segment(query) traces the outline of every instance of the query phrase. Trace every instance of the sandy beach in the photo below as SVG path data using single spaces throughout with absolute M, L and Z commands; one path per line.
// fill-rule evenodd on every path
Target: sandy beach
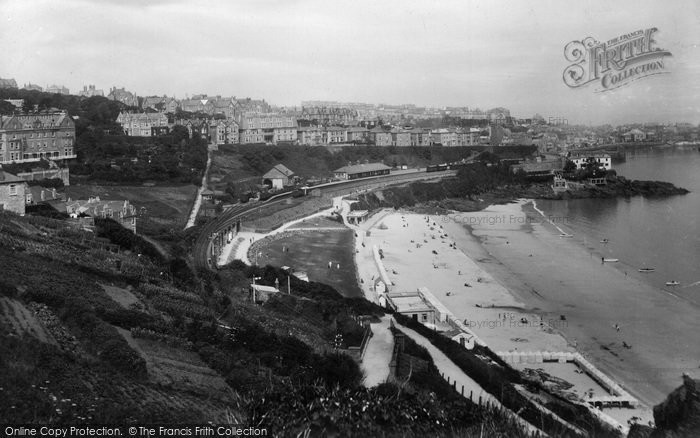
M 414 291 L 425 286 L 445 306 L 495 352 L 578 352 L 645 405 L 635 410 L 604 410 L 623 424 L 633 415 L 641 416 L 644 423 L 652 419 L 650 407 L 660 402 L 680 383 L 683 371 L 697 378 L 700 350 L 695 339 L 700 326 L 696 307 L 648 285 L 608 263 L 602 264 L 600 257 L 573 239 L 561 236 L 561 230 L 542 219 L 526 201 L 504 205 L 492 206 L 480 212 L 430 216 L 390 210 L 378 211 L 359 225 L 349 225 L 355 232 L 355 260 L 358 282 L 368 300 L 379 302 L 373 285 L 380 279 L 372 248 L 378 247 L 384 255 L 382 262 L 389 278 L 391 291 Z M 560 366 L 520 364 L 518 368 L 541 368 L 574 384 L 573 392 L 583 395 L 590 389 L 600 395 L 601 388 L 570 364 Z M 250 243 L 248 238 L 228 247 L 224 257 L 242 257 Z M 346 214 L 349 210 L 349 202 L 338 199 L 334 204 Z
M 696 341 L 700 323 L 697 317 L 697 307 L 644 283 L 609 264 L 602 264 L 600 258 L 569 238 L 559 236 L 560 231 L 540 217 L 525 215 L 522 203 L 494 206 L 481 212 L 454 214 L 442 225 L 457 241 L 459 247 L 473 258 L 479 267 L 491 273 L 533 312 L 552 319 L 562 314 L 567 318 L 555 326 L 588 359 L 648 406 L 656 405 L 681 383 L 681 374 L 685 372 L 697 378 L 700 361 L 700 344 Z
M 458 319 L 464 321 L 493 351 L 508 352 L 546 351 L 578 352 L 640 401 L 645 407 L 634 412 L 646 421 L 652 419 L 650 407 L 660 402 L 680 383 L 683 371 L 697 378 L 700 352 L 696 339 L 700 324 L 696 318 L 697 309 L 618 270 L 611 264 L 602 264 L 601 259 L 570 238 L 560 237 L 560 231 L 542 219 L 527 215 L 523 209 L 534 213 L 531 206 L 523 202 L 493 206 L 481 212 L 426 216 L 404 212 L 381 212 L 358 228 L 356 263 L 366 298 L 376 301 L 377 295 L 372 286 L 377 277 L 377 268 L 372 255 L 372 246 L 377 245 L 384 254 L 383 262 L 392 284 L 391 291 L 414 291 L 425 285 Z M 578 385 L 578 394 L 587 390 L 587 382 L 578 377 L 574 367 L 559 367 L 559 375 Z M 623 410 L 610 414 L 623 423 L 634 413 Z

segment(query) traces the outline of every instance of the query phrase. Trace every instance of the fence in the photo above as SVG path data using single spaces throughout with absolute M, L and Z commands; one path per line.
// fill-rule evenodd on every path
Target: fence
M 351 356 L 353 356 L 356 360 L 361 361 L 364 357 L 370 338 L 374 335 L 369 324 L 366 324 L 364 332 L 362 341 L 360 346 L 351 346 L 347 348 Z
M 48 179 L 62 179 L 64 186 L 69 186 L 69 169 L 65 168 L 66 169 L 54 169 L 40 170 L 29 172 L 22 172 L 17 174 L 18 177 L 28 181 Z
M 640 405 L 640 402 L 632 396 L 619 385 L 593 365 L 578 352 L 566 352 L 533 351 L 528 352 L 496 352 L 505 362 L 512 365 L 521 363 L 530 364 L 535 364 L 548 362 L 565 363 L 574 363 L 580 368 L 590 377 L 611 394 L 607 396 L 592 397 L 586 400 L 588 404 L 601 408 L 610 407 L 636 407 Z

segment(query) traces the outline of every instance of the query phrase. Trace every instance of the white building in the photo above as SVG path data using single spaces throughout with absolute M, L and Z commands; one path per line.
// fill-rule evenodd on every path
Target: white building
M 610 170 L 612 168 L 611 163 L 611 159 L 610 155 L 606 154 L 587 154 L 583 155 L 570 156 L 570 160 L 576 164 L 576 169 L 581 169 L 585 167 L 587 163 L 593 160 L 597 163 L 599 168 L 602 168 L 606 170 Z

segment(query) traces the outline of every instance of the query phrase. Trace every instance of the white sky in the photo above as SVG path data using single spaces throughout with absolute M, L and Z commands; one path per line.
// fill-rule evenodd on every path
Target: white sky
M 65 85 L 74 93 L 89 83 L 107 91 L 112 86 L 123 86 L 139 95 L 164 94 L 179 97 L 198 94 L 261 98 L 278 105 L 299 105 L 301 101 L 317 99 L 375 103 L 411 103 L 430 106 L 508 107 L 514 116 L 563 116 L 573 123 L 622 123 L 634 121 L 675 121 L 700 122 L 700 2 L 695 0 L 661 1 L 545 1 L 364 1 L 304 0 L 193 1 L 167 0 L 0 0 L 0 44 L 3 54 L 0 64 L 0 78 L 14 77 L 20 86 L 30 81 L 43 86 L 55 83 Z M 602 41 L 647 27 L 657 27 L 656 45 L 674 54 L 665 60 L 670 74 L 646 78 L 614 91 L 595 94 L 593 85 L 573 90 L 563 84 L 562 73 L 567 64 L 562 51 L 568 42 L 590 36 Z

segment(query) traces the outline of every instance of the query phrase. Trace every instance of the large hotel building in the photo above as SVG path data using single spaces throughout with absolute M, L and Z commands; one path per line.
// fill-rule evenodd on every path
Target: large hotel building
M 35 162 L 42 159 L 59 160 L 77 158 L 74 152 L 75 134 L 75 125 L 72 119 L 64 112 L 59 113 L 0 116 L 0 163 L 10 163 Z

